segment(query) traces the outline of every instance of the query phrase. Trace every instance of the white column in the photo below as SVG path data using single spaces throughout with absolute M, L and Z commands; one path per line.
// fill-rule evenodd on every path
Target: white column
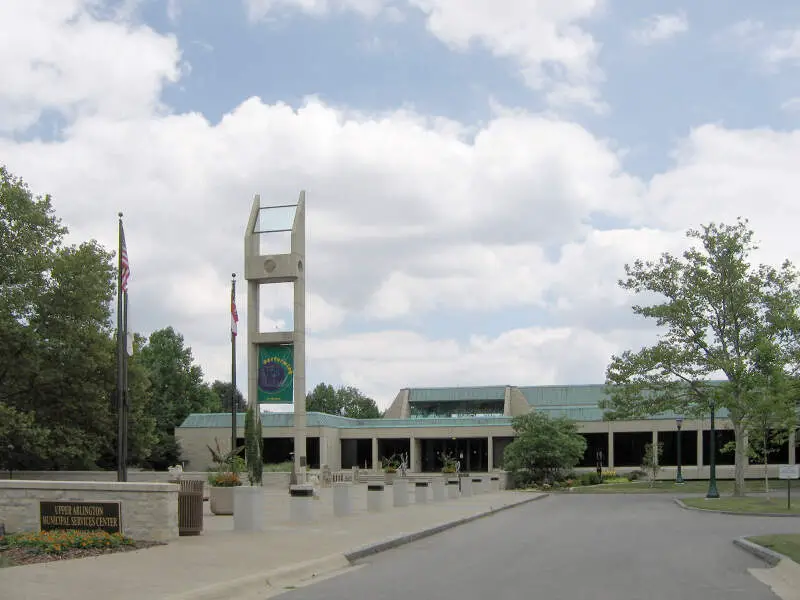
M 704 451 L 703 442 L 703 430 L 702 421 L 698 421 L 698 429 L 696 433 L 697 455 L 697 465 L 698 469 L 703 468 L 703 455 Z
M 321 434 L 319 439 L 320 457 L 320 469 L 324 465 L 330 466 L 328 459 L 328 448 L 329 440 L 325 433 Z
M 376 472 L 380 472 L 380 464 L 378 450 L 378 438 L 372 438 L 372 453 L 371 451 L 372 459 L 372 470 Z
M 609 471 L 614 469 L 614 434 L 613 430 L 609 429 L 608 438 L 607 457 L 608 467 Z
M 305 345 L 306 313 L 306 266 L 305 195 L 303 190 L 299 199 L 291 236 L 291 251 L 298 259 L 300 264 L 293 287 L 293 330 L 292 337 L 294 354 L 293 359 L 294 372 L 293 377 L 294 422 L 295 454 L 295 468 L 300 471 L 300 457 L 306 458 L 306 377 L 305 368 L 306 364 Z
M 488 449 L 487 458 L 488 460 L 487 471 L 490 472 L 493 470 L 494 457 L 493 446 L 493 436 L 489 436 L 487 441 L 488 445 Z
M 418 456 L 419 442 L 416 438 L 412 436 L 410 440 L 409 463 L 408 470 L 412 472 L 418 472 L 418 464 L 417 466 Z
M 294 417 L 295 465 L 299 472 L 301 457 L 306 458 L 306 414 L 305 355 L 305 282 L 302 272 L 294 283 L 294 289 L 293 364 L 294 368 L 293 383 Z
M 654 456 L 656 464 L 659 464 L 659 460 L 657 451 L 658 445 L 658 431 L 653 429 L 652 434 L 652 443 Z

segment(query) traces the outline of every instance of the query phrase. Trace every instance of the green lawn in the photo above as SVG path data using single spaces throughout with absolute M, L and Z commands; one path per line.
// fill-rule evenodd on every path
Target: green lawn
M 800 514 L 800 502 L 793 503 L 790 512 L 787 508 L 786 498 L 770 498 L 762 496 L 747 496 L 738 498 L 730 497 L 724 497 L 717 499 L 707 499 L 703 497 L 682 498 L 681 500 L 688 506 L 709 510 L 727 511 L 745 514 L 752 513 L 765 513 Z
M 676 484 L 672 481 L 656 481 L 653 487 L 646 481 L 603 484 L 588 486 L 583 486 L 575 488 L 572 493 L 666 493 L 675 493 L 696 494 L 705 493 L 708 488 L 708 480 L 692 480 L 680 485 Z M 746 480 L 746 488 L 747 492 L 763 492 L 765 488 L 763 480 Z M 733 490 L 733 480 L 718 480 L 717 485 L 718 491 L 722 494 L 731 494 Z M 769 487 L 771 492 L 785 492 L 786 481 L 770 480 Z M 800 490 L 800 480 L 792 480 L 792 490 Z M 800 504 L 800 494 L 798 494 L 798 504 Z
M 760 545 L 782 554 L 788 557 L 794 561 L 800 564 L 800 534 L 785 534 L 781 535 L 767 535 L 747 538 L 752 542 Z

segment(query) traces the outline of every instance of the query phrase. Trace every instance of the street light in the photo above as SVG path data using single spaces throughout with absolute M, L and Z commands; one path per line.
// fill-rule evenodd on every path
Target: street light
M 710 469 L 709 485 L 706 498 L 713 499 L 718 499 L 720 496 L 717 488 L 716 473 L 716 440 L 715 417 L 715 403 L 713 398 L 710 403 L 711 414 L 710 419 L 710 439 L 709 443 L 710 455 L 709 465 Z
M 16 447 L 11 443 L 7 444 L 8 454 L 8 463 L 9 479 L 13 479 L 13 466 L 12 455 Z
M 676 416 L 677 436 L 677 463 L 676 484 L 683 484 L 684 480 L 682 474 L 682 434 L 681 430 L 684 417 L 681 415 Z

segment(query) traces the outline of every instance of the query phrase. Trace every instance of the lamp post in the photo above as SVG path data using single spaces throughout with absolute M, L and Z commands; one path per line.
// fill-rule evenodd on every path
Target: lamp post
M 717 487 L 716 474 L 716 440 L 715 417 L 715 403 L 713 398 L 710 403 L 711 414 L 710 419 L 710 431 L 709 450 L 710 454 L 709 463 L 710 471 L 708 492 L 707 490 L 706 498 L 712 499 L 716 499 L 720 497 Z
M 13 455 L 15 448 L 14 444 L 10 443 L 7 445 L 8 453 L 8 463 L 9 479 L 13 479 Z
M 676 417 L 677 435 L 677 463 L 676 484 L 684 484 L 684 480 L 682 474 L 682 425 L 684 418 L 681 414 Z

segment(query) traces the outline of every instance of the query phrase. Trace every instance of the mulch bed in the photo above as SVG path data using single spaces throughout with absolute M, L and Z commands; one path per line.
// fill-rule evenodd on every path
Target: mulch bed
M 126 545 L 113 548 L 71 548 L 58 553 L 41 553 L 29 548 L 9 548 L 0 550 L 0 567 L 7 566 L 18 566 L 41 563 L 45 563 L 111 554 L 121 552 L 126 552 L 164 545 L 162 542 L 153 542 L 137 541 L 132 545 Z

